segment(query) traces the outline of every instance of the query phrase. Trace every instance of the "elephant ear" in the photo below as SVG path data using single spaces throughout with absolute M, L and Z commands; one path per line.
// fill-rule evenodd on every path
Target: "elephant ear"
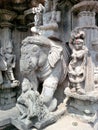
M 51 67 L 54 68 L 56 64 L 61 58 L 61 54 L 63 50 L 62 47 L 58 46 L 60 47 L 56 46 L 52 46 L 54 47 L 51 47 L 50 52 L 49 50 L 48 60 Z

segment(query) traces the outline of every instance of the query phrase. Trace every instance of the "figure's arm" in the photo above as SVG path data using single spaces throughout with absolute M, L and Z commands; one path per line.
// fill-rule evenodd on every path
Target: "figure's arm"
M 17 56 L 13 55 L 12 64 L 12 68 L 15 68 L 16 61 L 16 57 Z
M 22 95 L 22 94 L 18 97 L 17 102 L 17 103 L 21 104 L 25 104 L 25 100 Z
M 85 66 L 87 62 L 88 49 L 85 47 L 84 48 L 84 52 L 85 50 L 84 55 L 82 66 L 83 64 Z

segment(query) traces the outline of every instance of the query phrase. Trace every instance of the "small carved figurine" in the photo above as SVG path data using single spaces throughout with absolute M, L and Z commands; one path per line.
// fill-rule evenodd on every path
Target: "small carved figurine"
M 2 46 L 0 49 L 0 85 L 4 82 L 3 79 L 3 78 L 2 72 L 5 71 L 3 72 L 7 71 L 7 64 L 5 60 L 3 48 L 2 50 Z
M 22 83 L 22 93 L 17 100 L 17 104 L 16 105 L 20 112 L 21 116 L 18 118 L 21 120 L 25 119 L 29 121 L 34 118 L 37 118 L 39 122 L 41 119 L 42 117 L 43 119 L 46 113 L 47 115 L 48 110 L 45 106 L 44 104 L 43 106 L 42 100 L 41 102 L 40 96 L 38 92 L 33 90 L 32 87 L 33 89 L 32 85 L 28 79 L 24 78 L 23 82 Z
M 69 64 L 68 70 L 69 82 L 69 87 L 72 87 L 73 88 L 72 91 L 77 91 L 77 93 L 81 94 L 85 94 L 85 90 L 83 88 L 84 85 L 85 87 L 84 83 L 86 76 L 86 62 L 88 50 L 86 46 L 84 46 L 84 42 L 85 34 L 83 31 L 79 30 L 79 31 L 73 33 L 71 39 L 70 43 L 70 47 L 72 51 L 72 53 L 71 58 L 72 58 Z
M 27 109 L 32 109 L 28 106 L 30 106 L 29 102 L 29 98 L 28 97 L 30 96 L 29 93 L 30 95 L 31 85 L 27 79 L 24 79 L 22 83 L 22 93 L 17 100 L 17 106 L 21 114 L 20 120 L 21 119 L 23 119 L 28 116 L 29 112 L 28 113 L 29 110 Z
M 19 84 L 19 82 L 20 81 L 16 80 L 15 79 L 13 71 L 13 68 L 15 68 L 16 58 L 16 57 L 13 53 L 13 49 L 11 41 L 9 41 L 9 43 L 6 47 L 6 51 L 5 49 L 4 54 L 5 60 L 7 64 L 7 70 L 5 72 L 7 78 L 11 83 L 15 83 Z

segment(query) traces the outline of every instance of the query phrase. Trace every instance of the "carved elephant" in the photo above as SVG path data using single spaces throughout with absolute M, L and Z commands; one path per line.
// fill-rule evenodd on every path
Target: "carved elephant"
M 55 109 L 57 105 L 57 100 L 54 98 L 53 97 L 54 93 L 57 88 L 58 84 L 60 84 L 65 80 L 67 73 L 67 68 L 69 61 L 69 54 L 68 50 L 66 46 L 64 47 L 61 41 L 57 40 L 55 41 L 40 35 L 39 36 L 35 35 L 37 36 L 30 36 L 25 38 L 22 42 L 21 52 L 20 67 L 21 72 L 25 78 L 27 78 L 32 84 L 32 89 L 37 90 L 39 86 L 40 88 L 40 83 L 42 83 L 42 90 L 40 95 L 42 99 L 42 100 L 49 109 L 51 111 Z

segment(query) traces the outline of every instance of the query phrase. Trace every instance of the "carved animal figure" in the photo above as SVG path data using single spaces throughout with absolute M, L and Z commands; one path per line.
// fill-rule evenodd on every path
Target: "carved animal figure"
M 40 95 L 42 100 L 49 109 L 51 111 L 52 111 L 56 108 L 57 104 L 57 100 L 54 98 L 53 97 L 54 93 L 57 88 L 58 84 L 62 83 L 66 77 L 67 73 L 67 67 L 69 59 L 68 50 L 66 47 L 64 48 L 61 42 L 62 41 L 57 40 L 57 41 L 50 40 L 50 39 L 43 36 L 37 35 L 33 36 L 30 36 L 24 39 L 22 42 L 21 52 L 20 67 L 21 72 L 25 78 L 27 78 L 32 84 L 32 88 L 33 90 L 37 90 L 39 86 L 40 83 L 42 83 L 42 88 L 41 95 Z

